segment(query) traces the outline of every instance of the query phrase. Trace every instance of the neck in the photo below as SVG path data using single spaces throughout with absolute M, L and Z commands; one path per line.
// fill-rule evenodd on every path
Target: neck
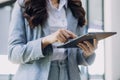
M 57 8 L 59 7 L 59 0 L 51 0 L 53 6 Z

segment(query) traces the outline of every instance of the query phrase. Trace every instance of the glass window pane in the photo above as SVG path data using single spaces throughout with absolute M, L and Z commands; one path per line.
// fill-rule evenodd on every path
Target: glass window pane
M 103 12 L 102 0 L 90 0 L 89 3 L 89 28 L 102 29 L 103 25 L 103 14 L 102 10 Z
M 92 0 L 88 1 L 89 6 L 88 7 L 89 12 L 88 13 L 89 17 L 88 32 L 101 32 L 105 31 L 103 29 L 104 24 L 103 15 L 103 0 Z M 92 80 L 102 80 L 104 79 L 103 74 L 104 76 L 104 41 L 102 40 L 103 41 L 99 41 L 98 48 L 95 52 L 96 54 L 96 58 L 94 63 L 90 66 L 88 68 L 89 79 Z
M 7 54 L 7 49 L 8 35 L 8 29 L 10 18 L 10 14 L 11 8 L 7 6 L 8 7 L 0 8 L 0 29 L 1 27 L 0 32 L 0 54 Z

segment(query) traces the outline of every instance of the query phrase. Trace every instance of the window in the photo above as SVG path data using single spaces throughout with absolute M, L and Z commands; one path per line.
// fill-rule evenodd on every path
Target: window
M 14 64 L 12 64 L 12 63 L 8 61 L 7 51 L 7 47 L 8 35 L 8 29 L 10 18 L 11 11 L 11 7 L 10 6 L 2 7 L 6 5 L 2 5 L 2 3 L 0 3 L 0 29 L 1 27 L 0 32 L 0 80 L 12 80 L 13 73 L 14 75 L 16 71 L 16 70 L 18 67 L 18 65 Z
M 103 32 L 104 30 L 104 17 L 102 16 L 104 16 L 103 12 L 104 14 L 103 10 L 104 12 L 103 8 L 104 10 L 103 0 L 82 0 L 84 7 L 86 10 L 87 14 L 86 19 L 87 17 L 88 26 L 87 24 L 88 30 L 86 31 L 91 32 Z M 95 51 L 96 55 L 96 57 L 95 61 L 92 65 L 87 67 L 88 68 L 84 67 L 80 69 L 83 69 L 82 72 L 84 75 L 84 76 L 83 80 L 85 80 L 85 77 L 87 78 L 86 80 L 104 80 L 104 41 L 99 41 L 98 49 Z

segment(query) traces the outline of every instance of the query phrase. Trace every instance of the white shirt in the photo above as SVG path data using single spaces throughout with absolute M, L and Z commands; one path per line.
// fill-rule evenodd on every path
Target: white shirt
M 67 0 L 60 0 L 59 7 L 57 8 L 53 6 L 51 0 L 48 0 L 47 6 L 48 5 L 47 7 L 48 11 L 48 17 L 47 21 L 48 25 L 50 28 L 50 32 L 52 33 L 56 31 L 61 28 L 67 29 L 67 24 L 68 26 L 67 21 L 65 7 L 67 8 Z M 54 43 L 53 46 L 53 56 L 51 57 L 52 61 L 53 59 L 56 60 L 62 60 L 66 58 L 65 51 L 65 49 L 63 48 L 56 48 L 57 45 L 60 45 L 60 43 Z
M 67 25 L 66 12 L 64 6 L 68 5 L 67 4 L 67 0 L 60 0 L 59 7 L 57 8 L 53 6 L 51 0 L 48 0 L 48 16 L 49 14 L 48 19 L 48 23 L 50 26 L 55 28 L 62 27 L 64 28 L 68 26 Z

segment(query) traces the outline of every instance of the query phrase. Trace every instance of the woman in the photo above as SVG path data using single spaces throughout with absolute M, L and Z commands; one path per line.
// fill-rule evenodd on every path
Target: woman
M 80 80 L 79 70 L 78 65 L 84 65 L 86 66 L 91 64 L 94 60 L 95 56 L 94 52 L 97 46 L 97 41 L 95 38 L 92 45 L 89 41 L 85 41 L 82 43 L 77 44 L 78 48 L 67 48 L 69 49 L 61 48 L 56 48 L 56 46 L 60 43 L 64 43 L 68 41 L 68 39 L 72 38 L 72 39 L 85 33 L 85 27 L 83 27 L 85 23 L 85 12 L 83 8 L 80 0 L 17 0 L 14 7 L 11 19 L 11 21 L 9 29 L 10 30 L 9 35 L 9 48 L 8 46 L 9 52 L 9 60 L 15 63 L 20 64 L 19 68 L 15 76 L 14 75 L 14 80 Z

